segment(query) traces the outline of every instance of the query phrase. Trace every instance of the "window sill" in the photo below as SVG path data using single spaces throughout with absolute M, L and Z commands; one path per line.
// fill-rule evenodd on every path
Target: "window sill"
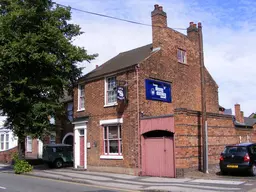
M 111 103 L 113 104 L 105 104 L 104 107 L 111 107 L 119 105 L 116 103 Z
M 78 109 L 77 112 L 80 112 L 85 111 L 85 108 L 81 109 Z
M 123 160 L 123 156 L 115 155 L 102 155 L 101 154 L 100 159 L 108 159 L 119 160 Z
M 188 63 L 186 63 L 178 61 L 179 64 L 187 65 L 188 67 Z

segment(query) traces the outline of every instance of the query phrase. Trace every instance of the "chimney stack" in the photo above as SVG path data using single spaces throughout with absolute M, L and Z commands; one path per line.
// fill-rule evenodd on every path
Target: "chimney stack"
M 163 7 L 156 4 L 155 6 L 154 4 L 154 9 L 151 13 L 152 23 L 152 28 L 153 48 L 156 48 L 161 46 L 163 38 L 162 40 L 161 36 L 162 32 L 167 26 L 167 16 L 165 12 L 163 11 Z
M 199 41 L 198 29 L 201 28 L 202 28 L 202 26 L 200 22 L 198 24 L 198 28 L 196 23 L 195 25 L 194 22 L 190 22 L 189 25 L 189 27 L 187 29 L 187 34 L 188 38 L 192 41 L 197 42 Z
M 98 65 L 96 65 L 96 68 L 98 68 Z
M 242 120 L 242 117 L 240 109 L 240 104 L 235 104 L 235 117 L 237 122 L 241 123 L 245 122 Z
M 240 114 L 241 118 L 241 123 L 244 123 L 244 112 L 242 110 Z

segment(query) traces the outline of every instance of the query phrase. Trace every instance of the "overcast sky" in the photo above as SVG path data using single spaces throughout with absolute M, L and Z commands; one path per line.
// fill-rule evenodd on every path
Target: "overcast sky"
M 219 0 L 121 0 L 55 0 L 59 3 L 84 10 L 103 14 L 144 23 L 151 24 L 151 12 L 156 4 L 162 5 L 164 10 L 167 14 L 168 23 L 168 27 L 175 28 L 187 28 L 190 21 L 197 22 L 202 22 L 203 28 L 205 63 L 207 68 L 219 86 L 219 104 L 226 108 L 231 108 L 234 114 L 234 103 L 240 103 L 241 109 L 247 116 L 256 111 L 256 83 L 255 79 L 256 61 L 256 0 L 231 0 L 227 1 Z M 125 51 L 148 44 L 152 42 L 152 34 L 151 27 L 143 26 L 105 18 L 72 10 L 72 22 L 80 25 L 84 34 L 77 38 L 75 44 L 85 47 L 89 53 L 98 53 L 99 55 L 93 62 L 80 64 L 85 68 L 84 73 L 91 71 L 96 65 L 100 65 L 121 52 Z M 186 34 L 186 30 L 178 30 L 181 32 Z

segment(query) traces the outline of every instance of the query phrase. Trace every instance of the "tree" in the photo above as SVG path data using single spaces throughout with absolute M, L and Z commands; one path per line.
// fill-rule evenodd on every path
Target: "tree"
M 6 122 L 19 138 L 19 151 L 21 155 L 25 155 L 25 139 L 28 134 L 35 138 L 39 138 L 48 130 L 53 128 L 48 117 L 62 112 L 62 106 L 59 99 L 64 95 L 64 90 L 71 90 L 75 82 L 81 75 L 81 68 L 78 68 L 76 64 L 83 61 L 91 62 L 97 55 L 88 55 L 85 49 L 72 44 L 75 37 L 82 34 L 80 27 L 70 23 L 71 17 L 71 10 L 57 5 L 50 0 L 1 0 L 0 5 L 0 104 L 0 108 L 4 114 L 8 117 Z

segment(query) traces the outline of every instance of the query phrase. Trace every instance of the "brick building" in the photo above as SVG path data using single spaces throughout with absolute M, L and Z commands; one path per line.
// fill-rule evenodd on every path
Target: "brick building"
M 74 91 L 74 138 L 75 168 L 141 175 L 176 177 L 191 169 L 202 169 L 202 156 L 201 101 L 201 89 L 200 66 L 203 59 L 200 41 L 202 33 L 201 23 L 195 24 L 191 22 L 185 35 L 167 27 L 167 17 L 161 6 L 156 5 L 151 14 L 152 20 L 152 44 L 147 45 L 119 54 L 83 77 L 79 79 L 78 84 Z M 218 86 L 205 67 L 204 76 L 205 83 L 209 146 L 209 164 L 216 164 L 225 144 L 234 143 L 253 140 L 255 124 L 248 125 L 239 118 L 234 119 L 233 115 L 226 115 L 221 113 L 218 98 Z M 236 108 L 236 112 L 241 115 L 240 109 Z

